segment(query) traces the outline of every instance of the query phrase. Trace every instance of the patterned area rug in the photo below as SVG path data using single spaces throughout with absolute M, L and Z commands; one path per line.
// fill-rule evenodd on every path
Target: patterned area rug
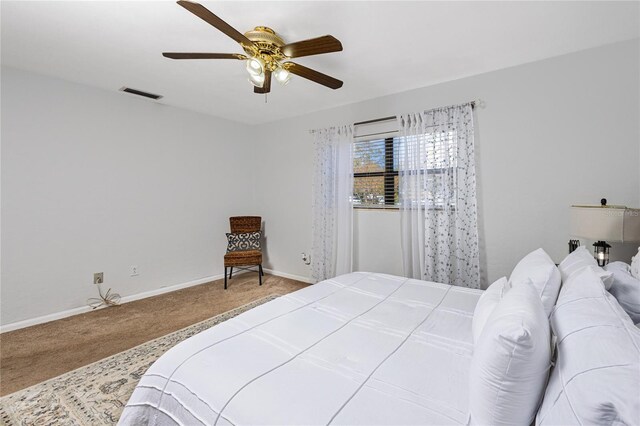
M 176 344 L 198 333 L 250 309 L 279 297 L 279 295 L 273 295 L 261 299 L 140 345 L 91 364 L 9 395 L 0 398 L 0 424 L 9 426 L 15 425 L 113 425 L 117 423 L 122 411 L 139 380 L 146 371 L 159 357 Z

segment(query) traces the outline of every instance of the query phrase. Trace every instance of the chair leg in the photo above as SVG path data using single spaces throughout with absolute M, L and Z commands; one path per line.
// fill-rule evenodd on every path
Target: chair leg
M 230 267 L 229 279 L 233 278 L 232 277 L 233 269 L 233 267 Z
M 227 268 L 225 265 L 224 280 L 224 288 L 226 291 L 227 287 Z
M 263 272 L 262 266 L 261 264 L 257 266 L 259 266 L 259 284 L 261 287 L 262 283 L 262 276 L 264 275 Z

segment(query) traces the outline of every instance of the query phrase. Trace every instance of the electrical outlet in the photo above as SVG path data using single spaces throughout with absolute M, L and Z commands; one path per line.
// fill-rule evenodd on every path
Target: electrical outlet
M 98 272 L 100 273 L 94 273 L 93 276 L 93 284 L 100 284 L 104 282 L 104 279 L 103 272 Z
M 139 274 L 139 269 L 137 265 L 132 265 L 130 268 L 130 276 L 138 276 Z

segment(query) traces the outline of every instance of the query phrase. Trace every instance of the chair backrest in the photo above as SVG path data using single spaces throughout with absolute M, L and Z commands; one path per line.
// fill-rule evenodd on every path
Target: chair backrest
M 238 216 L 236 217 L 229 217 L 231 233 L 238 233 L 255 232 L 261 230 L 261 216 Z

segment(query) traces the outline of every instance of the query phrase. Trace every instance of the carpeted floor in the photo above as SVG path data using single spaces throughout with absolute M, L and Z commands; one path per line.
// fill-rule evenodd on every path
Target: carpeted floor
M 263 286 L 258 286 L 256 273 L 246 273 L 233 278 L 229 283 L 229 288 L 226 292 L 220 280 L 125 304 L 120 306 L 91 312 L 10 332 L 0 334 L 0 395 L 6 395 L 154 339 L 272 294 L 286 294 L 306 286 L 307 284 L 284 278 L 268 275 L 263 278 Z
M 271 295 L 163 336 L 62 375 L 0 398 L 0 425 L 5 426 L 31 425 L 66 426 L 74 425 L 109 426 L 115 425 L 119 419 L 125 406 L 142 376 L 159 357 L 172 347 L 190 337 L 262 304 L 278 297 Z

